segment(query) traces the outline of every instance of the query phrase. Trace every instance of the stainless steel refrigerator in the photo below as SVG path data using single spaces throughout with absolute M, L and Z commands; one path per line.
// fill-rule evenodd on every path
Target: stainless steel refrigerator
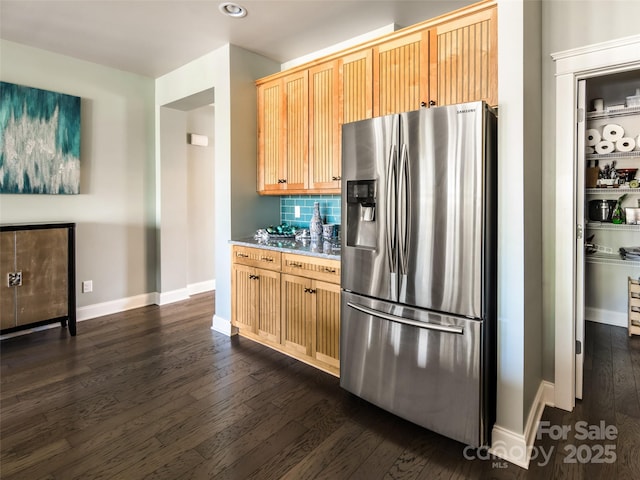
M 342 125 L 342 285 L 340 356 L 340 384 L 345 389 L 412 422 L 471 446 L 488 445 L 495 417 L 496 233 L 496 149 L 497 119 L 494 111 L 481 101 L 391 115 Z

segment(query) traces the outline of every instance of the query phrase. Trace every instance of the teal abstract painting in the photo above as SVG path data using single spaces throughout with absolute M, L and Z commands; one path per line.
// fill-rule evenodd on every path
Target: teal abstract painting
M 78 194 L 80 179 L 80 113 L 81 101 L 80 97 L 63 94 L 4 82 L 0 82 L 0 193 L 17 194 Z

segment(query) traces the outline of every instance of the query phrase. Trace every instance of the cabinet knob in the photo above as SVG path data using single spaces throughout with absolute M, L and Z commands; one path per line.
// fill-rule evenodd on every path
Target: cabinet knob
M 22 286 L 22 271 L 17 271 L 19 272 L 9 272 L 7 278 L 8 278 L 8 282 L 7 286 L 10 287 L 17 287 Z
M 261 260 L 268 262 L 272 262 L 275 260 L 271 257 L 261 257 Z
M 249 256 L 248 254 L 237 252 L 236 255 L 238 257 L 244 258 L 248 258 Z
M 298 268 L 302 268 L 304 266 L 300 263 L 296 262 L 291 262 L 290 265 L 292 267 Z
M 336 273 L 336 269 L 328 267 L 325 267 L 325 272 L 330 273 Z
M 332 176 L 332 181 L 337 181 L 341 180 L 341 176 Z
M 287 183 L 287 180 L 285 179 L 278 179 L 278 183 L 281 184 Z
M 432 100 L 429 101 L 429 106 L 436 106 L 436 101 Z
M 306 292 L 304 293 L 315 294 L 316 292 L 316 290 L 315 289 L 307 288 L 305 287 L 304 291 Z

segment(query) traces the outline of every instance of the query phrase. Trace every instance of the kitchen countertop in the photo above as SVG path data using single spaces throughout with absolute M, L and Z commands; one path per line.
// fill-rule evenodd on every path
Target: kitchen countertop
M 229 244 L 239 245 L 283 252 L 306 255 L 340 261 L 340 244 L 332 242 L 324 242 L 313 244 L 309 240 L 297 241 L 293 238 L 288 239 L 271 239 L 267 241 L 263 240 L 257 240 L 252 237 L 230 240 Z

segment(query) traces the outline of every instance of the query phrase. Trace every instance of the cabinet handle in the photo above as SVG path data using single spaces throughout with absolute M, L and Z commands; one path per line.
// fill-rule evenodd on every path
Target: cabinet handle
M 332 180 L 334 181 L 338 181 L 341 180 L 341 176 L 332 176 Z
M 259 278 L 259 276 L 251 274 L 249 275 L 249 279 L 256 280 L 260 279 Z
M 436 105 L 436 102 L 434 100 L 430 100 L 428 103 L 429 106 L 431 107 Z M 423 101 L 423 102 L 420 103 L 420 106 L 424 108 L 425 107 L 427 107 L 427 103 Z
M 315 294 L 316 292 L 316 290 L 315 289 L 307 288 L 305 286 L 305 293 Z
M 238 252 L 236 253 L 237 257 L 246 258 L 250 257 L 249 256 L 248 254 Z
M 287 180 L 285 179 L 278 179 L 278 183 L 281 184 L 287 183 Z
M 295 262 L 290 262 L 289 266 L 290 265 L 292 267 L 299 268 L 303 268 L 303 265 L 301 263 Z
M 22 271 L 17 271 L 19 272 L 8 272 L 7 279 L 7 286 L 10 287 L 17 287 L 22 286 Z
M 328 267 L 326 267 L 324 268 L 325 272 L 330 273 L 336 273 L 336 269 Z
M 261 257 L 261 260 L 269 262 L 273 262 L 275 260 L 271 257 Z

